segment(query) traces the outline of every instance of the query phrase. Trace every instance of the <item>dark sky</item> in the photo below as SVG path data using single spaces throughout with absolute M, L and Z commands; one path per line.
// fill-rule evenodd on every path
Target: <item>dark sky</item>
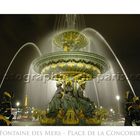
M 112 47 L 125 69 L 128 75 L 132 74 L 136 75 L 140 73 L 140 19 L 140 15 L 84 15 L 85 22 L 87 27 L 91 27 L 99 31 Z M 14 55 L 21 45 L 29 41 L 34 42 L 38 45 L 38 41 L 48 33 L 50 33 L 54 28 L 54 24 L 56 20 L 57 15 L 0 15 L 0 79 L 1 79 L 10 61 Z M 13 78 L 15 74 L 22 74 L 27 73 L 30 64 L 33 58 L 37 57 L 37 53 L 32 54 L 33 50 L 29 49 L 27 50 L 25 49 L 17 58 L 11 68 L 8 74 L 8 79 L 6 79 L 4 83 L 0 92 L 7 90 L 13 91 L 15 94 L 15 100 L 21 100 L 23 94 L 23 90 L 24 84 L 22 80 L 18 80 Z M 139 79 L 131 79 L 132 84 L 137 95 L 140 95 L 140 87 L 139 85 L 140 83 Z

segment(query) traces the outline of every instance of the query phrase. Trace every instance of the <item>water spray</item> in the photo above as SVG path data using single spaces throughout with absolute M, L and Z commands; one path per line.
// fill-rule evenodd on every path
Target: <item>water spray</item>
M 33 46 L 31 47 L 35 48 L 39 55 L 40 56 L 42 56 L 42 54 L 40 50 L 36 44 L 31 42 L 26 42 L 28 43 L 23 44 L 20 48 L 16 53 L 12 59 L 6 70 L 4 75 L 0 83 L 0 90 L 2 86 L 6 76 L 10 68 L 13 63 L 13 62 L 17 56 L 20 52 L 22 50 L 26 47 Z

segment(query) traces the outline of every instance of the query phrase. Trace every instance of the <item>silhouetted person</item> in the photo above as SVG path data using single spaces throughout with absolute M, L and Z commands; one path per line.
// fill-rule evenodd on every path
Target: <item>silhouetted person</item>
M 130 91 L 127 91 L 125 94 L 125 120 L 124 125 L 127 126 L 132 126 L 132 122 L 129 111 L 129 107 L 132 106 L 133 102 L 133 98 L 131 94 L 130 95 Z
M 1 96 L 0 99 L 0 115 L 4 116 L 7 120 L 12 121 L 13 115 L 11 113 L 12 104 L 11 103 L 13 96 L 14 96 L 13 93 L 4 92 Z
M 129 115 L 131 119 L 131 122 L 133 122 L 138 126 L 140 126 L 140 101 L 138 97 L 135 97 L 134 102 L 132 106 L 130 106 L 128 110 L 129 110 Z

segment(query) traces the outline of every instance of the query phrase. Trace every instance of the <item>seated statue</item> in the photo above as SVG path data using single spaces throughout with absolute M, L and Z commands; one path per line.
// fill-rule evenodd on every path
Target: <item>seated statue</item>
M 63 95 L 64 89 L 62 87 L 62 83 L 57 83 L 56 87 L 57 85 L 57 89 L 54 96 L 49 104 L 49 114 L 52 113 L 50 114 L 56 116 L 57 114 L 57 113 L 61 107 L 61 100 Z
M 74 87 L 72 83 L 72 82 L 69 81 L 65 86 L 65 93 L 62 99 L 62 108 L 63 108 L 65 112 L 69 109 L 77 109 L 78 107 L 77 100 L 75 96 L 74 95 Z
M 61 86 L 63 85 L 59 83 L 57 85 L 57 89 L 54 96 L 49 104 L 49 114 L 48 112 L 47 117 L 57 117 L 57 115 L 62 108 L 64 110 L 64 114 L 70 109 L 74 110 L 76 112 L 80 112 L 82 110 L 85 117 L 91 117 L 93 116 L 93 112 L 95 109 L 95 107 L 94 102 L 90 101 L 90 99 L 84 96 L 85 84 L 82 83 L 79 87 L 77 91 L 74 90 L 74 86 L 72 82 L 70 81 L 69 80 L 65 86 L 64 85 L 64 90 Z
M 78 108 L 83 111 L 84 115 L 87 117 L 92 117 L 92 114 L 95 109 L 95 107 L 94 102 L 93 102 L 88 98 L 84 96 L 85 84 L 86 83 L 84 83 L 80 84 L 80 85 L 77 92 L 78 97 L 77 100 L 78 104 Z

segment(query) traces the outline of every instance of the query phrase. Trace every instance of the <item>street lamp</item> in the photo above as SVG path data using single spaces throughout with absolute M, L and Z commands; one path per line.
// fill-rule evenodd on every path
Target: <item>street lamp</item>
M 118 119 L 120 116 L 119 104 L 120 96 L 118 94 L 116 97 L 117 102 L 118 100 L 118 105 L 117 109 L 118 111 L 117 110 L 118 114 Z
M 111 108 L 110 111 L 111 112 L 115 111 Z
M 18 115 L 18 109 L 20 105 L 20 102 L 17 102 L 16 104 L 17 110 L 16 119 L 17 121 Z
M 113 108 L 111 108 L 110 111 L 111 121 L 115 120 L 114 119 L 115 112 Z
M 118 94 L 116 97 L 117 102 L 118 101 L 120 100 L 120 96 Z
M 110 112 L 114 114 L 115 113 L 114 108 L 113 110 L 111 107 Z
M 102 105 L 101 107 L 100 105 L 100 109 L 103 109 Z
M 20 102 L 17 102 L 16 105 L 18 108 L 20 104 Z

